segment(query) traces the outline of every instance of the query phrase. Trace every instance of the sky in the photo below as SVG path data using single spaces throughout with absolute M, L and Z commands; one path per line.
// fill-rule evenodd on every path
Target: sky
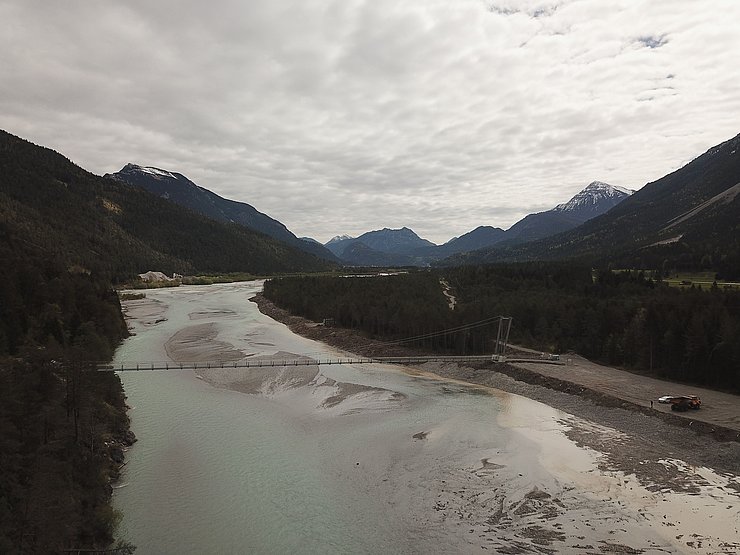
M 67 0 L 0 0 L 0 128 L 58 151 L 94 174 L 113 173 L 129 162 L 179 172 L 221 196 L 248 203 L 284 223 L 293 233 L 326 242 L 331 236 L 407 226 L 437 244 L 484 224 L 506 229 L 527 214 L 549 209 L 567 200 L 595 179 L 635 190 L 680 167 L 713 146 L 740 133 L 740 0 L 211 0 Z

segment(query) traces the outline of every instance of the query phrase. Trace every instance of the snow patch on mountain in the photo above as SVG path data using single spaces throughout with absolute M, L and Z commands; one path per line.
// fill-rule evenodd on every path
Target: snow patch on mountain
M 594 181 L 567 202 L 556 206 L 553 210 L 560 211 L 574 211 L 595 206 L 608 199 L 619 202 L 631 194 L 635 191 L 623 187 L 615 186 L 599 181 Z
M 628 196 L 634 193 L 635 191 L 633 190 L 618 186 L 612 186 L 612 188 L 619 192 L 623 193 Z
M 148 173 L 155 176 L 159 178 L 164 177 L 168 178 L 177 179 L 177 177 L 173 174 L 164 170 L 152 167 L 139 167 L 138 169 L 144 173 Z
M 327 245 L 342 241 L 350 240 L 354 238 L 353 237 L 348 235 L 337 235 L 329 240 L 325 245 Z
M 178 176 L 172 173 L 158 168 L 152 167 L 148 167 L 140 166 L 135 164 L 129 163 L 122 169 L 120 173 L 134 173 L 132 172 L 145 173 L 151 175 L 158 179 L 167 178 L 174 179 L 178 179 Z

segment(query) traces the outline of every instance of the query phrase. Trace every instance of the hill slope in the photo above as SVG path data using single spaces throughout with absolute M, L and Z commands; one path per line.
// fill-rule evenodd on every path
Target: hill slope
M 506 231 L 489 226 L 480 226 L 471 231 L 453 239 L 442 245 L 436 245 L 421 238 L 408 228 L 371 231 L 354 238 L 345 235 L 332 238 L 325 246 L 334 254 L 345 262 L 362 265 L 410 265 L 423 266 L 444 258 L 459 254 L 500 245 L 510 246 L 525 243 L 560 233 L 576 227 L 586 221 L 611 209 L 628 197 L 633 191 L 596 181 L 590 184 L 567 202 L 559 205 L 548 211 L 528 215 Z
M 567 202 L 559 205 L 552 209 L 544 212 L 528 215 L 507 230 L 504 239 L 508 245 L 528 242 L 551 236 L 574 228 L 595 217 L 607 212 L 629 197 L 633 191 L 598 181 L 594 181 Z
M 516 247 L 486 249 L 447 260 L 449 264 L 542 259 L 559 259 L 580 257 L 623 265 L 641 267 L 689 269 L 716 269 L 726 278 L 737 279 L 740 275 L 740 196 L 736 187 L 740 182 L 740 134 L 708 151 L 680 169 L 654 182 L 648 184 L 605 214 L 592 219 L 572 230 L 539 241 Z
M 299 249 L 332 261 L 337 260 L 327 249 L 315 242 L 309 242 L 301 240 L 288 230 L 285 225 L 261 212 L 248 204 L 227 199 L 197 185 L 182 174 L 151 167 L 144 167 L 133 164 L 127 164 L 118 172 L 103 176 L 140 187 L 163 198 L 214 220 L 226 223 L 236 223 L 255 231 L 265 234 Z
M 58 153 L 35 145 L 5 132 L 0 132 L 0 238 L 17 249 L 39 251 L 52 258 L 118 279 L 123 279 L 149 269 L 180 273 L 237 271 L 264 273 L 324 269 L 327 263 L 264 235 L 233 224 L 222 224 L 198 215 L 136 187 L 96 176 L 80 168 Z

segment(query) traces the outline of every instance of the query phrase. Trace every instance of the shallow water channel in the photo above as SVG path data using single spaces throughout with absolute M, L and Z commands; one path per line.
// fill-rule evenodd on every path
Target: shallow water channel
M 493 553 L 508 549 L 536 553 L 543 549 L 584 553 L 621 545 L 658 553 L 673 552 L 685 548 L 628 489 L 624 477 L 597 471 L 598 453 L 580 449 L 563 435 L 562 412 L 522 397 L 447 381 L 387 365 L 312 365 L 299 370 L 145 371 L 121 373 L 138 442 L 127 453 L 127 464 L 114 494 L 114 506 L 124 514 L 118 535 L 138 546 L 137 553 Z M 117 350 L 115 363 L 130 363 L 270 357 L 280 352 L 321 359 L 340 354 L 331 348 L 298 336 L 261 313 L 248 299 L 262 287 L 260 282 L 147 290 L 145 299 L 123 303 L 133 335 Z

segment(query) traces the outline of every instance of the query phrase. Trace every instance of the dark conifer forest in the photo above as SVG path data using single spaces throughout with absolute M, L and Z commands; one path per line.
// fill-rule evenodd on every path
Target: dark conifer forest
M 0 352 L 0 553 L 52 553 L 68 548 L 106 547 L 112 541 L 116 517 L 109 504 L 110 482 L 116 477 L 123 443 L 130 440 L 125 402 L 120 382 L 116 374 L 92 372 L 84 361 L 108 359 L 126 331 L 117 296 L 106 279 L 80 271 L 70 271 L 61 263 L 24 248 L 17 250 L 3 240 L 0 244 Z
M 311 277 L 272 279 L 265 284 L 265 296 L 292 312 L 317 321 L 332 317 L 337 325 L 360 330 L 373 337 L 389 340 L 425 336 L 416 342 L 418 347 L 454 354 L 492 353 L 497 322 L 453 333 L 435 334 L 442 330 L 464 327 L 500 315 L 514 317 L 510 341 L 559 354 L 574 351 L 593 360 L 669 379 L 740 392 L 740 292 L 715 287 L 709 290 L 672 288 L 639 272 L 594 271 L 587 265 L 553 262 L 463 267 L 372 278 Z M 458 304 L 451 311 L 442 290 L 441 279 L 449 284 Z

